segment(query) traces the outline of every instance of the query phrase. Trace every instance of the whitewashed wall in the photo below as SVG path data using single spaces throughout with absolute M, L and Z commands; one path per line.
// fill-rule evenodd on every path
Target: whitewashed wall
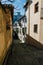
M 28 14 L 30 14 L 29 9 L 29 4 L 26 12 L 27 24 L 26 23 L 27 29 L 27 34 L 31 33 L 30 32 L 30 20 L 29 19 L 30 15 Z
M 41 0 L 33 0 L 33 2 L 30 6 L 30 36 L 37 40 L 38 42 L 40 38 L 40 18 L 41 6 Z M 34 6 L 38 1 L 39 3 L 39 11 L 36 13 L 34 13 Z M 37 33 L 34 33 L 34 25 L 37 24 L 38 25 L 38 29 Z

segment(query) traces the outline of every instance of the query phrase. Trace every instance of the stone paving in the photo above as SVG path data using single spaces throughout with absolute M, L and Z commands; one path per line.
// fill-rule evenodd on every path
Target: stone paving
M 33 46 L 25 44 L 26 43 L 22 44 L 24 43 L 19 43 L 13 42 L 12 48 L 11 51 L 13 52 L 9 53 L 6 63 L 6 65 L 43 65 L 43 50 L 41 50 Z

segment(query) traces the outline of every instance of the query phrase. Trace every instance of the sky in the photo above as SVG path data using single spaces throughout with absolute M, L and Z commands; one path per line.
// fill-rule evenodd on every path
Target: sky
M 16 0 L 16 3 L 15 1 L 14 5 L 18 10 L 15 9 L 15 13 L 16 11 L 20 11 L 22 15 L 23 15 L 25 11 L 24 12 L 23 6 L 26 1 L 27 0 Z
M 13 4 L 16 9 L 14 9 L 14 14 L 18 14 L 15 12 L 20 12 L 22 16 L 23 14 L 24 16 L 25 10 L 23 8 L 23 6 L 26 2 L 26 0 L 14 0 L 16 1 L 11 3 L 9 2 L 6 0 L 4 0 L 1 2 L 6 1 L 8 2 L 5 3 L 9 4 Z

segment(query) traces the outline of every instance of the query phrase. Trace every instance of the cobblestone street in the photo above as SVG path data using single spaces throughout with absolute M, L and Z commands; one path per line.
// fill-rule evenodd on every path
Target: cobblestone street
M 43 50 L 37 49 L 36 47 L 29 45 L 28 45 L 24 43 L 24 44 L 16 42 L 13 42 L 12 49 L 10 51 L 12 52 L 10 53 L 9 54 L 5 65 L 43 65 Z M 16 41 L 17 41 L 17 40 L 16 39 Z

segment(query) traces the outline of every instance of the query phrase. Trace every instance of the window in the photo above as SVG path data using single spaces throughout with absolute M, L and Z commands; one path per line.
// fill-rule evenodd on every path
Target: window
M 27 28 L 25 26 L 25 33 L 26 35 Z
M 35 5 L 35 13 L 38 12 L 38 3 L 39 5 L 38 1 Z
M 22 29 L 23 35 L 27 34 L 26 33 L 26 27 Z
M 17 27 L 16 32 L 19 33 L 19 29 Z
M 26 15 L 24 18 L 24 23 L 28 22 L 27 21 Z
M 23 18 L 22 21 L 23 22 L 26 20 Z
M 25 28 L 22 29 L 23 35 L 25 34 L 24 29 Z
M 10 30 L 10 26 L 7 22 L 6 26 L 6 30 Z
M 26 15 L 23 19 L 23 22 L 26 23 L 27 21 Z
M 6 29 L 9 30 L 10 30 L 10 27 L 7 23 L 6 25 Z
M 21 28 L 20 30 L 20 35 L 21 33 Z
M 38 27 L 36 23 L 34 26 L 34 32 L 37 33 L 37 29 Z

